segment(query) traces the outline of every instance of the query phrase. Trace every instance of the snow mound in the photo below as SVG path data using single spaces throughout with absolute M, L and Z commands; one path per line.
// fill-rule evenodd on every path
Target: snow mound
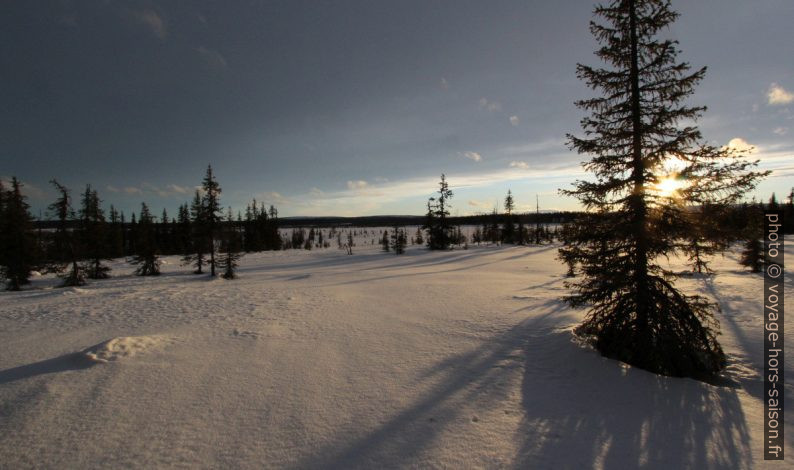
M 85 349 L 82 353 L 86 358 L 94 362 L 104 363 L 134 356 L 137 354 L 153 348 L 158 347 L 168 342 L 168 338 L 161 335 L 153 335 L 149 336 L 141 336 L 119 337 L 114 338 Z

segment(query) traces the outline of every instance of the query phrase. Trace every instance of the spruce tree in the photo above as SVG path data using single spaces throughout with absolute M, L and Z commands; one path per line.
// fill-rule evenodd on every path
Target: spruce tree
M 107 233 L 107 238 L 105 244 L 107 248 L 107 255 L 111 258 L 116 258 L 124 255 L 123 215 L 118 212 L 112 204 L 109 211 L 109 225 Z
M 200 193 L 196 190 L 190 209 L 190 241 L 187 250 L 182 259 L 183 265 L 191 265 L 195 267 L 194 274 L 202 274 L 208 245 L 207 238 L 205 218 L 205 208 Z
M 150 212 L 146 204 L 142 203 L 137 225 L 136 252 L 131 261 L 131 263 L 137 266 L 135 273 L 140 276 L 154 276 L 160 274 L 160 262 L 153 217 Z
M 425 225 L 427 232 L 427 241 L 429 249 L 438 250 L 449 249 L 452 240 L 451 228 L 448 221 L 449 211 L 451 207 L 448 200 L 453 196 L 453 192 L 450 190 L 444 174 L 442 174 L 439 184 L 438 197 L 431 197 L 428 202 L 428 212 Z
M 562 255 L 578 263 L 580 278 L 570 284 L 575 293 L 566 299 L 574 306 L 589 306 L 589 312 L 578 332 L 589 337 L 602 354 L 651 371 L 668 375 L 700 377 L 717 373 L 725 366 L 726 358 L 717 340 L 718 324 L 713 314 L 715 307 L 703 297 L 681 293 L 673 284 L 676 274 L 662 267 L 658 258 L 688 250 L 681 241 L 694 223 L 690 207 L 698 203 L 730 204 L 754 186 L 761 174 L 747 170 L 756 163 L 746 162 L 734 151 L 705 144 L 695 125 L 680 126 L 698 119 L 704 109 L 685 105 L 696 84 L 704 77 L 705 68 L 692 72 L 688 63 L 677 62 L 677 42 L 656 37 L 678 17 L 667 0 L 615 0 L 594 9 L 599 21 L 592 21 L 589 28 L 602 47 L 595 52 L 608 68 L 577 65 L 577 75 L 601 95 L 575 103 L 591 115 L 582 120 L 585 137 L 568 136 L 570 147 L 593 158 L 583 166 L 594 175 L 592 180 L 575 182 L 574 189 L 562 193 L 577 197 L 589 212 L 577 220 L 564 242 Z M 683 163 L 676 177 L 687 184 L 673 195 L 662 194 L 656 189 L 673 158 Z
M 110 268 L 102 264 L 102 261 L 108 258 L 107 238 L 107 228 L 104 213 L 100 206 L 101 202 L 96 191 L 91 189 L 91 185 L 87 185 L 81 201 L 81 208 L 79 213 L 80 223 L 81 244 L 84 248 L 83 253 L 86 258 L 83 268 L 88 278 L 93 279 L 103 279 L 109 277 Z
M 435 218 L 435 212 L 433 208 L 433 204 L 436 198 L 430 197 L 427 203 L 427 211 L 425 217 L 425 221 L 421 229 L 427 231 L 427 244 L 429 248 L 431 244 L 432 232 L 434 229 L 436 223 Z M 417 237 L 421 240 L 421 235 Z
M 209 262 L 210 268 L 210 274 L 213 278 L 216 274 L 216 241 L 221 220 L 220 197 L 221 189 L 213 174 L 211 165 L 209 165 L 204 179 L 202 183 L 204 194 L 202 199 L 204 212 L 204 224 L 206 225 L 207 243 L 208 241 L 207 249 L 210 256 Z
M 501 239 L 498 220 L 499 220 L 498 212 L 495 206 L 490 217 L 490 225 L 487 227 L 488 237 L 491 243 L 497 245 Z
M 512 194 L 509 189 L 504 203 L 505 207 L 504 220 L 502 231 L 502 243 L 515 243 L 516 241 L 515 226 L 513 218 L 514 202 Z
M 29 207 L 21 190 L 22 184 L 13 176 L 11 183 L 11 188 L 7 193 L 0 185 L 0 245 L 2 252 L 0 256 L 0 278 L 6 279 L 6 289 L 11 290 L 20 290 L 22 285 L 28 284 L 30 275 L 35 266 L 37 258 L 37 249 L 33 233 L 33 219 L 29 212 Z
M 56 217 L 56 225 L 51 252 L 48 258 L 50 262 L 47 270 L 60 274 L 63 280 L 61 287 L 85 285 L 85 275 L 82 267 L 78 262 L 80 258 L 80 242 L 75 233 L 69 227 L 74 222 L 75 214 L 71 204 L 70 190 L 54 179 L 49 182 L 54 186 L 58 194 L 57 199 L 48 208 L 52 216 Z M 68 266 L 72 266 L 67 275 L 62 274 Z
M 391 247 L 397 256 L 405 252 L 406 240 L 407 242 L 405 230 L 397 226 L 396 225 L 393 229 L 391 237 Z
M 744 241 L 739 262 L 742 266 L 748 267 L 751 273 L 758 273 L 762 271 L 764 260 L 763 225 L 763 207 L 759 204 L 752 204 L 746 208 L 747 223 L 743 231 L 743 237 Z
M 235 279 L 239 260 L 242 256 L 240 252 L 241 246 L 238 231 L 233 219 L 231 207 L 229 207 L 221 245 L 223 255 L 220 260 L 219 266 L 223 271 L 222 277 L 225 279 Z
M 176 224 L 176 233 L 175 237 L 179 254 L 181 254 L 183 258 L 188 257 L 193 253 L 190 212 L 188 205 L 186 203 L 179 206 Z

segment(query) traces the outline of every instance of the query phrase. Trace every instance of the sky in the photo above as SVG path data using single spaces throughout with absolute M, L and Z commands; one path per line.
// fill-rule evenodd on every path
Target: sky
M 453 215 L 491 212 L 511 189 L 519 211 L 535 210 L 536 196 L 542 209 L 576 210 L 579 203 L 557 192 L 585 175 L 580 164 L 588 158 L 567 149 L 566 133 L 581 134 L 579 122 L 584 115 L 573 103 L 592 94 L 575 76 L 576 63 L 598 65 L 595 40 L 589 32 L 593 1 L 460 0 L 212 1 L 12 1 L 0 2 L 0 178 L 19 177 L 36 216 L 55 198 L 48 181 L 54 177 L 78 194 L 90 183 L 104 202 L 128 213 L 145 201 L 156 215 L 164 208 L 173 216 L 181 203 L 189 201 L 210 163 L 223 190 L 221 203 L 238 211 L 252 199 L 277 206 L 281 216 L 421 214 L 444 172 L 453 191 Z M 691 101 L 709 108 L 698 124 L 706 141 L 717 145 L 750 146 L 762 169 L 773 170 L 754 195 L 765 200 L 774 190 L 780 200 L 794 185 L 794 5 L 791 0 L 673 0 L 673 8 L 682 15 L 663 36 L 680 41 L 681 59 L 709 69 Z

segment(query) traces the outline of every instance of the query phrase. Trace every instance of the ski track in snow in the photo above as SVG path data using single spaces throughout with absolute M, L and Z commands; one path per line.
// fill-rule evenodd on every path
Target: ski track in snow
M 682 277 L 678 285 L 716 300 L 720 306 L 721 340 L 729 359 L 724 386 L 658 376 L 606 359 L 575 340 L 570 331 L 584 315 L 562 304 L 564 267 L 555 258 L 555 247 L 479 247 L 436 254 L 413 246 L 400 257 L 374 246 L 355 247 L 353 257 L 335 249 L 252 254 L 243 258 L 238 280 L 229 281 L 190 274 L 175 258 L 167 258 L 162 277 L 138 278 L 120 259 L 112 264 L 114 277 L 77 288 L 54 289 L 55 279 L 38 276 L 28 291 L 0 293 L 0 468 L 434 468 L 659 468 L 783 468 L 785 464 L 762 461 L 762 276 L 741 272 L 732 255 L 714 259 L 715 276 Z M 794 388 L 786 384 L 787 406 L 794 395 Z M 786 276 L 786 291 L 794 289 L 791 273 Z

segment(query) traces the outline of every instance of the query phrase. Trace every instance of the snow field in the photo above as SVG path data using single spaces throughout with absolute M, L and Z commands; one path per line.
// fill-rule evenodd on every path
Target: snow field
M 0 293 L 0 468 L 227 468 L 781 468 L 761 459 L 762 277 L 740 271 L 733 252 L 714 261 L 717 276 L 683 278 L 679 285 L 715 298 L 721 306 L 722 342 L 730 361 L 723 386 L 654 375 L 601 357 L 570 334 L 584 314 L 561 303 L 565 268 L 555 259 L 556 247 L 479 247 L 436 254 L 412 245 L 403 256 L 380 252 L 379 245 L 358 246 L 351 257 L 336 248 L 259 253 L 243 257 L 237 281 L 196 276 L 169 257 L 160 277 L 139 278 L 122 262 L 113 263 L 112 278 L 79 288 L 55 289 L 50 277 L 35 278 L 31 290 Z M 792 277 L 788 273 L 785 287 L 791 293 Z M 787 405 L 794 390 L 787 384 Z

